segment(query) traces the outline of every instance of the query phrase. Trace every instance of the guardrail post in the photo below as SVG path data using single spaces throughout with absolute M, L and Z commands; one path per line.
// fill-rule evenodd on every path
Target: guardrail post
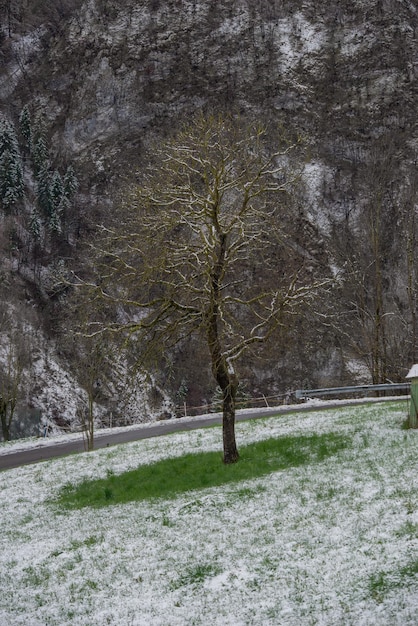
M 410 394 L 411 394 L 410 402 L 409 417 L 409 427 L 414 428 L 418 428 L 418 364 L 414 364 L 408 374 L 406 378 L 410 380 L 411 386 Z

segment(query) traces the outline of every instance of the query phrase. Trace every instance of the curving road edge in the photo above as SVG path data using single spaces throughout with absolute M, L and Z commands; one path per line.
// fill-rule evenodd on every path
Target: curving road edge
M 94 450 L 96 449 L 177 432 L 197 429 L 221 424 L 223 416 L 219 413 L 193 417 L 168 420 L 115 429 L 98 430 L 95 434 Z M 6 470 L 71 454 L 85 452 L 85 443 L 82 433 L 76 438 L 72 437 L 55 443 L 53 440 L 38 439 L 39 445 L 24 449 L 20 448 L 0 454 L 0 470 Z M 394 397 L 368 398 L 334 401 L 318 401 L 311 404 L 303 404 L 272 407 L 266 407 L 259 409 L 244 409 L 237 411 L 236 421 L 241 421 L 303 412 L 337 408 L 349 405 L 362 405 L 377 402 L 407 400 L 407 396 L 398 396 Z

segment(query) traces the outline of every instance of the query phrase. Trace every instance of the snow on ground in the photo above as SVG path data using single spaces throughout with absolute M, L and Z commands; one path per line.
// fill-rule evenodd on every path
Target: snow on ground
M 185 494 L 179 498 L 65 512 L 47 502 L 65 483 L 122 471 L 169 456 L 182 455 L 186 450 L 220 450 L 221 432 L 217 427 L 140 441 L 1 472 L 0 513 L 2 522 L 0 574 L 0 623 L 9 626 L 180 626 L 196 624 L 207 626 L 275 625 L 294 626 L 316 625 L 411 626 L 418 622 L 417 572 L 418 568 L 418 522 L 417 505 L 418 433 L 400 429 L 407 408 L 404 402 L 396 404 L 377 404 L 286 415 L 236 424 L 239 444 L 275 436 L 333 432 L 347 434 L 353 445 L 320 463 L 279 471 L 258 480 Z
M 287 17 L 279 20 L 279 26 L 277 35 L 281 52 L 280 62 L 283 72 L 287 73 L 297 67 L 299 63 L 303 64 L 305 68 L 313 72 L 318 71 L 316 64 L 316 56 L 323 49 L 326 38 L 325 32 L 321 25 L 312 23 L 307 20 L 301 12 L 295 12 L 290 19 Z
M 302 176 L 306 186 L 306 197 L 308 217 L 312 220 L 319 229 L 322 234 L 331 235 L 331 227 L 330 217 L 323 206 L 323 190 L 324 180 L 332 178 L 333 174 L 331 168 L 325 166 L 323 163 L 312 161 L 305 164 Z

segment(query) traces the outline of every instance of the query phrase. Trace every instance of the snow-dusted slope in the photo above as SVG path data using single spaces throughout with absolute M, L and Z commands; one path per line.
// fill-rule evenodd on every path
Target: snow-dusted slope
M 405 254 L 416 239 L 416 233 L 407 241 L 417 208 L 416 154 L 418 147 L 416 108 L 418 93 L 418 10 L 412 0 L 262 0 L 227 0 L 217 3 L 212 0 L 68 0 L 63 3 L 20 3 L 6 3 L 12 13 L 0 25 L 0 103 L 3 113 L 16 122 L 23 105 L 46 114 L 48 133 L 56 163 L 74 162 L 80 182 L 80 211 L 88 223 L 100 220 L 101 212 L 110 208 L 120 183 L 143 165 L 144 149 L 198 110 L 231 110 L 240 115 L 251 115 L 302 135 L 305 143 L 297 210 L 304 214 L 304 244 L 323 253 L 323 259 L 337 275 L 360 268 L 352 290 L 349 286 L 345 311 L 366 311 L 365 319 L 372 319 L 375 311 L 384 310 L 385 337 L 390 345 L 383 346 L 389 378 L 400 378 L 409 368 L 414 354 L 416 295 L 412 289 L 417 271 Z M 370 344 L 355 350 L 354 341 L 363 336 L 370 342 L 374 328 L 344 328 L 342 334 L 333 336 L 334 319 L 326 336 L 313 323 L 274 355 L 273 366 L 251 365 L 254 386 L 284 391 L 295 385 L 318 386 L 353 378 L 360 364 L 356 359 L 360 353 L 371 371 Z M 38 358 L 39 379 L 48 365 L 54 392 L 43 382 L 35 401 L 46 412 L 62 415 L 72 414 L 77 391 L 67 394 L 73 383 L 51 346 L 49 364 L 44 356 Z M 370 224 L 374 223 L 376 206 L 380 212 L 383 251 L 376 256 L 382 260 L 383 303 L 370 303 L 376 278 L 367 274 L 376 259 L 370 259 Z M 365 278 L 364 300 L 353 304 L 351 294 Z M 356 258 L 346 262 L 353 249 L 359 250 Z

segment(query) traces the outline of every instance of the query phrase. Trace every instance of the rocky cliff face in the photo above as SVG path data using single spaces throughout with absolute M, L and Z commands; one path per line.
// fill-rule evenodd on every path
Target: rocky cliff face
M 331 178 L 338 168 L 366 161 L 373 145 L 382 134 L 402 134 L 413 147 L 418 52 L 416 44 L 417 8 L 408 0 L 379 0 L 351 2 L 262 1 L 253 3 L 239 0 L 216 3 L 209 1 L 131 1 L 93 0 L 82 2 L 68 2 L 67 15 L 57 24 L 51 24 L 46 6 L 32 29 L 29 15 L 12 27 L 11 38 L 5 37 L 3 44 L 2 93 L 4 103 L 13 115 L 28 101 L 45 108 L 56 135 L 56 148 L 85 158 L 86 163 L 94 155 L 94 164 L 100 174 L 100 163 L 125 161 L 127 148 L 135 153 L 147 136 L 177 122 L 179 117 L 203 106 L 236 107 L 285 122 L 309 136 L 313 147 L 313 157 L 324 178 Z
M 316 384 L 342 381 L 352 356 L 363 356 L 373 378 L 400 377 L 415 355 L 416 268 L 412 256 L 416 238 L 416 159 L 418 136 L 416 108 L 418 77 L 418 9 L 411 0 L 309 0 L 224 0 L 141 0 L 62 0 L 53 5 L 41 1 L 34 6 L 20 1 L 3 4 L 3 11 L 0 80 L 2 111 L 14 121 L 25 104 L 46 114 L 55 161 L 74 161 L 81 184 L 80 199 L 86 212 L 95 203 L 101 206 L 112 199 L 121 179 L 141 165 L 144 147 L 199 108 L 231 110 L 273 121 L 303 135 L 309 147 L 303 167 L 304 190 L 302 200 L 311 247 L 325 246 L 330 266 L 348 275 L 338 296 L 346 299 L 345 316 L 337 338 L 328 333 L 328 351 L 322 352 L 302 344 L 293 352 L 292 367 L 287 360 L 274 374 L 285 387 L 293 384 Z M 306 358 L 296 366 L 301 351 Z

